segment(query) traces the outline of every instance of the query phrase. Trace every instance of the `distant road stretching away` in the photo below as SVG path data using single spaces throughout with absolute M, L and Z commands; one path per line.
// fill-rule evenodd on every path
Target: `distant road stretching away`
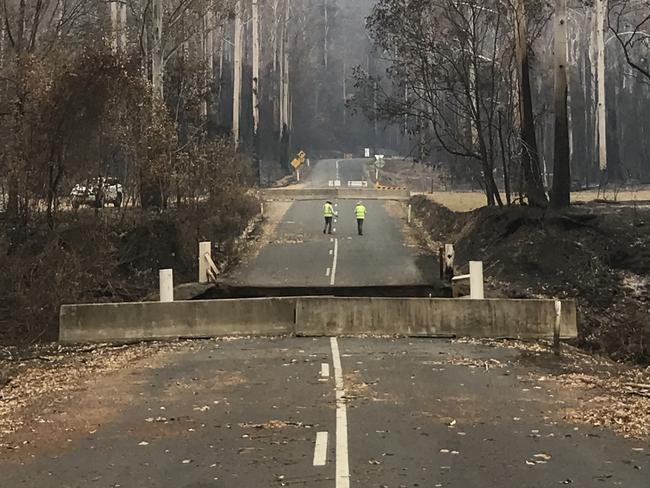
M 297 201 L 292 204 L 276 227 L 270 243 L 263 248 L 255 259 L 240 266 L 231 273 L 229 280 L 237 284 L 253 286 L 330 286 L 405 285 L 433 284 L 437 279 L 437 267 L 435 257 L 407 243 L 403 230 L 406 216 L 403 206 L 399 203 L 380 200 L 362 200 L 368 211 L 363 236 L 358 236 L 354 211 L 356 200 L 338 200 L 333 202 L 338 216 L 334 224 L 335 233 L 331 236 L 322 234 L 324 225 L 322 213 L 323 200 Z M 347 187 L 347 181 L 361 181 L 366 179 L 365 159 L 349 160 L 323 160 L 314 163 L 309 174 L 302 183 L 305 188 L 328 188 L 330 181 L 339 180 L 342 187 Z

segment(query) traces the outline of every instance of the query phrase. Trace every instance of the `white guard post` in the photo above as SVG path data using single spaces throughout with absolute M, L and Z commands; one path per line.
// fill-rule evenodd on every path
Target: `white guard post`
M 553 346 L 554 354 L 558 356 L 561 354 L 561 344 L 560 340 L 561 334 L 561 325 L 562 303 L 560 300 L 555 300 L 555 321 L 554 325 Z
M 198 279 L 199 283 L 209 283 L 209 262 L 205 255 L 211 258 L 211 242 L 199 242 L 198 261 L 199 276 Z
M 484 299 L 483 263 L 480 261 L 470 261 L 469 265 L 470 275 L 470 299 Z
M 160 302 L 174 302 L 173 274 L 173 269 L 159 269 L 159 274 Z

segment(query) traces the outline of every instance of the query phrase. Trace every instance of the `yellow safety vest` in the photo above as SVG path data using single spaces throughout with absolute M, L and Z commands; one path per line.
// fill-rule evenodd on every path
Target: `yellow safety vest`
M 366 210 L 365 206 L 361 205 L 357 205 L 355 208 L 355 214 L 357 219 L 365 219 L 366 211 Z
M 326 217 L 332 217 L 334 212 L 333 213 L 333 208 L 331 204 L 327 203 L 326 203 L 323 208 L 323 215 Z

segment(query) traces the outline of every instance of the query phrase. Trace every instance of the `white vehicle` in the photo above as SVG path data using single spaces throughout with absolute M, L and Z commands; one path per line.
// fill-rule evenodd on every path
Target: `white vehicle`
M 123 201 L 123 187 L 116 178 L 106 177 L 108 178 L 97 178 L 90 180 L 85 184 L 76 184 L 71 193 L 71 203 L 74 209 L 78 209 L 81 205 L 86 205 L 97 208 L 103 208 L 107 203 L 111 204 L 115 207 L 120 207 Z

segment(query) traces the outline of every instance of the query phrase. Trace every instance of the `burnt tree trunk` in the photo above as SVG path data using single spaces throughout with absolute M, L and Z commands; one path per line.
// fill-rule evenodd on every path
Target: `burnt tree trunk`
M 516 35 L 516 56 L 519 87 L 519 103 L 520 133 L 522 149 L 521 161 L 523 172 L 523 177 L 529 204 L 538 207 L 546 206 L 547 202 L 542 179 L 539 155 L 535 132 L 530 75 L 530 66 L 528 52 L 528 46 L 526 16 L 524 0 L 517 0 L 515 7 Z
M 570 206 L 570 148 L 567 103 L 568 98 L 567 67 L 567 29 L 566 24 L 567 0 L 557 0 L 555 13 L 554 38 L 555 50 L 554 54 L 555 64 L 555 80 L 554 103 L 555 112 L 554 163 L 553 187 L 551 203 L 554 208 L 564 208 Z

